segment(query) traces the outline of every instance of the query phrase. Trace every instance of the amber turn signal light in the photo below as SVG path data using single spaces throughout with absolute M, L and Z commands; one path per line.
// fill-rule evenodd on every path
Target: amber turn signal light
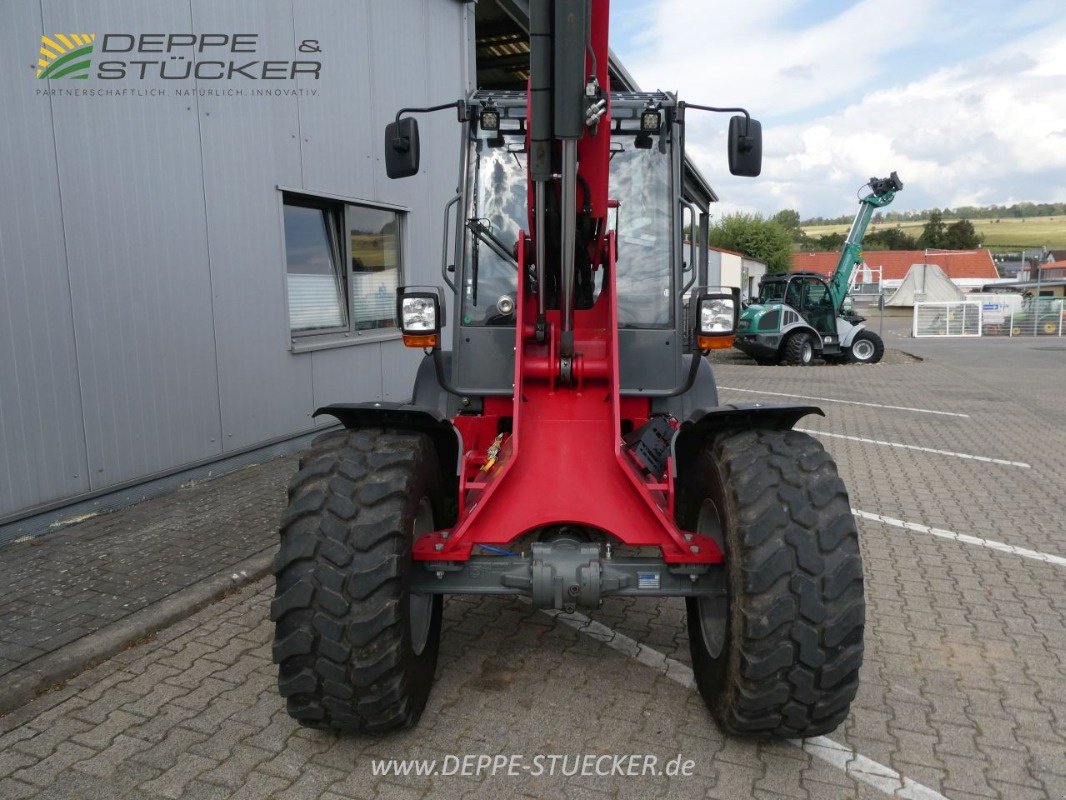
M 405 346 L 415 348 L 436 348 L 439 343 L 439 338 L 438 334 L 419 335 L 403 334 L 403 342 Z
M 724 336 L 720 335 L 714 336 L 707 336 L 699 335 L 697 339 L 699 350 L 709 350 L 726 349 L 732 347 L 735 340 L 735 336 Z

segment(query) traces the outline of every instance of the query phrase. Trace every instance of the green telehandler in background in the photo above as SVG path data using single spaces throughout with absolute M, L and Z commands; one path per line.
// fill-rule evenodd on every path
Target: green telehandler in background
M 887 178 L 871 178 L 868 184 L 870 192 L 860 199 L 860 208 L 854 219 L 834 271 L 828 281 L 821 274 L 813 272 L 795 272 L 765 276 L 761 282 L 757 301 L 745 308 L 741 316 L 734 346 L 763 364 L 810 365 L 818 355 L 828 363 L 877 363 L 884 354 L 884 346 L 880 336 L 865 327 L 861 319 L 845 312 L 843 307 L 855 268 L 862 260 L 861 243 L 874 212 L 889 205 L 903 186 L 895 171 Z

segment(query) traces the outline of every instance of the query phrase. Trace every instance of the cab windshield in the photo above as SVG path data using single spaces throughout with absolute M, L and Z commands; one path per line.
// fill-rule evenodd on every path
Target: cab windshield
M 760 284 L 759 303 L 766 303 L 772 301 L 779 301 L 783 299 L 785 294 L 786 285 L 786 281 L 769 281 Z
M 501 297 L 515 298 L 517 283 L 517 270 L 514 260 L 516 245 L 521 231 L 527 228 L 527 155 L 524 144 L 524 132 L 518 131 L 495 139 L 478 138 L 471 141 L 468 152 L 468 207 L 464 216 L 463 325 L 507 324 L 514 318 L 501 316 L 496 308 Z
M 619 325 L 624 328 L 655 328 L 672 326 L 673 298 L 673 212 L 670 149 L 656 140 L 651 148 L 636 147 L 636 136 L 622 133 L 612 137 L 609 197 L 619 200 L 619 209 L 611 213 L 610 225 L 617 225 L 617 276 Z M 496 305 L 503 296 L 514 299 L 517 285 L 516 244 L 521 231 L 527 229 L 527 155 L 524 144 L 524 131 L 503 129 L 497 139 L 477 138 L 469 140 L 467 169 L 468 205 L 464 215 L 462 325 L 513 325 L 513 316 L 501 315 Z M 597 296 L 602 280 L 602 270 L 595 275 Z M 518 120 L 501 120 L 503 126 Z

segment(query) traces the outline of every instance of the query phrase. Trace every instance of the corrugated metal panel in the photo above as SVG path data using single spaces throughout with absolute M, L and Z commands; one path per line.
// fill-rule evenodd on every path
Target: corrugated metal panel
M 224 444 L 228 450 L 308 428 L 312 402 L 311 359 L 292 354 L 285 301 L 286 283 L 280 195 L 276 186 L 298 184 L 300 177 L 300 147 L 296 100 L 292 97 L 198 97 L 204 181 L 218 351 Z M 289 0 L 245 0 L 223 3 L 195 0 L 193 6 L 194 31 L 247 31 L 259 34 L 259 51 L 264 58 L 294 58 L 292 7 Z M 258 82 L 241 80 L 240 89 L 290 88 L 288 81 Z
M 34 80 L 34 67 L 41 34 L 41 10 L 38 2 L 5 3 L 0 34 L 0 116 L 0 357 L 0 514 L 89 490 L 70 299 L 49 99 L 35 94 L 48 83 Z
M 383 129 L 401 107 L 433 105 L 460 98 L 464 93 L 462 5 L 451 0 L 394 0 L 390 3 L 295 0 L 296 42 L 316 37 L 322 45 L 323 77 L 321 81 L 301 80 L 302 87 L 318 87 L 322 95 L 299 99 L 304 189 L 398 204 L 409 209 L 404 247 L 405 282 L 441 284 L 439 264 L 443 204 L 451 197 L 455 185 L 460 128 L 452 111 L 419 116 L 422 157 L 420 175 L 395 182 L 385 176 L 383 156 Z M 382 344 L 381 380 L 352 383 L 346 401 L 376 399 L 383 390 L 385 399 L 409 399 L 420 353 L 407 351 L 395 341 Z M 315 370 L 316 400 L 324 369 L 316 357 Z M 349 156 L 338 160 L 337 152 Z
M 373 70 L 373 117 L 379 136 L 401 107 L 437 105 L 465 96 L 463 57 L 463 17 L 461 5 L 430 0 L 400 0 L 385 4 L 373 3 L 371 10 L 372 35 L 370 45 Z M 453 112 L 446 111 L 420 116 L 421 171 L 417 178 L 391 182 L 384 173 L 383 144 L 375 148 L 375 187 L 380 198 L 410 207 L 407 235 L 406 282 L 440 285 L 440 240 L 443 222 L 443 207 L 453 194 L 457 182 L 459 145 L 462 133 Z M 387 400 L 400 400 L 410 398 L 420 353 L 407 351 L 397 343 L 383 346 L 383 389 Z
M 376 343 L 354 347 L 316 351 L 308 356 L 313 361 L 314 394 L 313 405 L 305 411 L 309 416 L 314 409 L 328 404 L 375 400 L 382 396 L 381 345 Z M 335 424 L 335 420 L 330 417 L 321 417 L 318 424 Z
M 303 181 L 297 184 L 307 189 L 347 196 L 372 197 L 375 154 L 383 145 L 383 132 L 374 127 L 369 112 L 371 104 L 371 86 L 367 78 L 372 72 L 369 44 L 371 36 L 369 17 L 369 0 L 295 0 L 292 4 L 296 43 L 316 38 L 323 52 L 316 57 L 324 63 L 321 78 L 316 80 L 304 75 L 297 81 L 300 88 L 318 91 L 317 96 L 301 98 L 298 103 L 302 144 Z
M 54 104 L 55 130 L 85 420 L 91 485 L 94 489 L 221 452 L 216 364 L 212 326 L 210 281 L 204 237 L 205 215 L 196 110 L 176 98 L 58 98 Z M 89 5 L 75 0 L 44 0 L 44 26 L 47 31 L 180 31 L 190 27 L 189 5 L 135 0 L 107 0 Z M 159 80 L 137 82 L 137 88 L 162 87 Z
M 382 344 L 382 398 L 388 401 L 406 401 L 411 399 L 413 395 L 414 379 L 418 366 L 424 357 L 423 351 L 419 349 L 405 348 L 400 340 Z
M 4 4 L 0 60 L 5 75 L 22 77 L 32 68 L 39 34 L 64 31 L 117 32 L 258 32 L 262 52 L 292 58 L 301 39 L 319 39 L 324 79 L 300 81 L 319 95 L 300 99 L 241 97 L 74 97 L 37 99 L 33 80 L 6 80 L 0 88 L 4 119 L 0 124 L 0 291 L 0 514 L 115 484 L 311 428 L 310 413 L 318 403 L 408 397 L 419 354 L 391 341 L 294 355 L 290 350 L 279 185 L 405 205 L 410 211 L 404 244 L 407 282 L 439 283 L 440 210 L 454 189 L 459 128 L 448 112 L 423 119 L 423 174 L 405 182 L 384 178 L 382 130 L 399 107 L 452 100 L 464 94 L 462 4 L 449 0 L 242 0 L 231 2 L 144 0 L 44 0 Z M 162 82 L 93 80 L 76 83 L 75 88 L 154 88 Z

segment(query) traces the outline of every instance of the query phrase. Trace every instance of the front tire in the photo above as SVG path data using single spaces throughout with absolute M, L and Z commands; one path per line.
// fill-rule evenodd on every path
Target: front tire
M 783 359 L 785 364 L 791 366 L 808 366 L 812 363 L 814 356 L 814 346 L 810 335 L 804 331 L 800 331 L 791 335 L 785 343 L 783 350 Z
M 864 328 L 856 334 L 847 352 L 847 359 L 849 363 L 877 363 L 883 358 L 884 352 L 883 340 L 875 333 Z
M 427 701 L 436 668 L 442 613 L 442 597 L 410 594 L 411 549 L 414 536 L 435 529 L 444 518 L 439 465 L 431 439 L 421 434 L 363 430 L 329 433 L 316 439 L 289 486 L 289 504 L 282 520 L 280 549 L 275 561 L 276 591 L 270 615 L 275 624 L 274 660 L 279 666 L 279 691 L 286 699 L 288 713 L 303 726 L 349 733 L 377 733 L 408 727 L 418 721 Z
M 831 732 L 846 718 L 857 690 L 863 651 L 864 606 L 862 565 L 857 530 L 844 486 L 831 458 L 814 438 L 795 431 L 758 430 L 723 433 L 710 442 L 698 459 L 683 500 L 681 524 L 720 541 L 725 554 L 727 597 L 686 599 L 693 668 L 700 694 L 723 730 L 731 734 L 762 737 L 809 737 Z

